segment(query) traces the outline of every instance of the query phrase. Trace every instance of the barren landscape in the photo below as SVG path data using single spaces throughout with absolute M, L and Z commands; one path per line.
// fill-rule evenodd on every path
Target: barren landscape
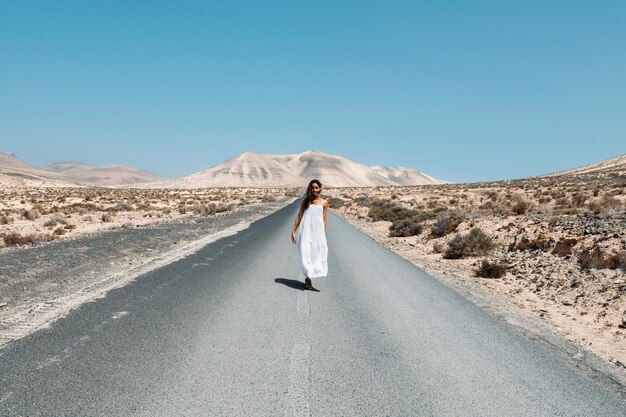
M 187 255 L 202 246 L 225 235 L 235 233 L 255 220 L 276 210 L 293 199 L 294 190 L 275 188 L 256 189 L 242 188 L 174 190 L 151 190 L 73 187 L 67 188 L 26 188 L 20 187 L 0 190 L 0 345 L 23 336 L 56 319 L 82 303 L 104 295 L 108 290 L 124 284 L 140 274 Z
M 332 209 L 379 242 L 450 285 L 474 293 L 479 292 L 504 308 L 513 306 L 549 324 L 558 332 L 615 365 L 616 370 L 626 371 L 626 178 L 623 163 L 601 169 L 519 180 L 469 184 L 454 184 L 402 187 L 341 188 L 326 190 Z

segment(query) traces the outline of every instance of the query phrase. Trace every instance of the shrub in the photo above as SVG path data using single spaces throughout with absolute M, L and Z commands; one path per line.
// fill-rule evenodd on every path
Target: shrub
M 464 235 L 458 234 L 448 243 L 448 247 L 442 256 L 447 259 L 458 259 L 470 256 L 477 256 L 486 255 L 494 246 L 493 240 L 479 228 L 472 228 L 468 234 Z
M 414 211 L 392 203 L 386 202 L 376 202 L 369 208 L 368 216 L 371 217 L 374 222 L 381 221 L 389 221 L 394 222 L 401 219 L 405 219 L 410 217 L 415 213 Z
M 10 218 L 7 216 L 4 215 L 0 216 L 0 225 L 4 225 L 9 223 L 10 222 Z
M 130 204 L 125 202 L 118 202 L 112 209 L 111 207 L 111 211 L 134 211 L 134 207 Z
M 327 200 L 330 208 L 337 209 L 343 207 L 345 204 L 345 200 L 339 198 L 333 197 L 332 197 L 327 198 Z
M 3 240 L 6 246 L 22 245 L 31 244 L 35 241 L 33 236 L 23 236 L 16 232 L 11 232 L 3 237 Z
M 45 227 L 53 227 L 57 225 L 57 223 L 55 219 L 53 218 L 48 220 L 42 225 Z
M 101 218 L 102 222 L 112 222 L 114 217 L 109 214 L 103 214 Z
M 192 212 L 193 212 L 197 215 L 199 215 L 208 216 L 216 213 L 217 208 L 216 204 L 212 203 L 211 203 L 207 205 L 201 204 L 195 204 L 190 208 Z
M 496 262 L 491 262 L 487 260 L 483 260 L 480 267 L 476 272 L 477 276 L 485 278 L 500 278 L 505 275 L 508 268 L 507 264 Z
M 181 214 L 186 214 L 187 210 L 186 206 L 184 204 L 180 204 L 178 207 L 178 212 Z
M 390 233 L 389 234 L 390 237 L 405 237 L 419 235 L 422 231 L 422 224 L 414 220 L 410 219 L 401 219 L 392 223 L 392 224 L 389 228 Z
M 600 213 L 608 211 L 612 209 L 618 208 L 621 204 L 619 200 L 615 199 L 613 196 L 609 196 L 605 194 L 601 198 L 592 200 L 588 204 L 589 210 L 599 214 Z
M 531 207 L 531 203 L 527 201 L 522 199 L 517 199 L 511 208 L 512 212 L 519 215 L 521 214 L 525 214 Z
M 455 231 L 461 223 L 463 221 L 459 217 L 453 216 L 447 216 L 440 219 L 430 232 L 433 237 L 442 237 L 451 233 Z
M 55 229 L 53 233 L 53 235 L 63 235 L 67 233 L 68 232 L 64 229 L 60 227 L 56 229 Z
M 28 220 L 34 220 L 40 217 L 41 217 L 41 213 L 36 209 L 31 209 L 33 210 L 28 210 L 23 213 L 23 217 Z

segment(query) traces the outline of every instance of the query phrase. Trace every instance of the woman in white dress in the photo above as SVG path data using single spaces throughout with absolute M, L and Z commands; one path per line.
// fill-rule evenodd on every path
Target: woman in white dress
M 292 243 L 296 244 L 300 255 L 302 270 L 305 277 L 305 284 L 307 289 L 312 289 L 312 278 L 323 277 L 327 275 L 327 255 L 328 251 L 325 230 L 326 232 L 328 202 L 320 197 L 322 185 L 318 180 L 314 179 L 309 182 L 306 193 L 301 202 L 299 212 L 294 224 L 291 236 Z

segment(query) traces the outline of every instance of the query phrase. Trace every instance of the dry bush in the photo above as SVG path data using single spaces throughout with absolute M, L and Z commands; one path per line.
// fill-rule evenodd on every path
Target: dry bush
M 201 204 L 195 204 L 190 208 L 193 213 L 197 215 L 208 216 L 216 213 L 217 206 L 213 203 L 211 203 L 207 205 Z
M 452 215 L 441 216 L 436 225 L 432 228 L 431 232 L 431 236 L 436 238 L 445 236 L 456 231 L 458 227 L 462 222 L 462 216 L 455 214 L 450 214 Z
M 522 199 L 517 199 L 511 208 L 511 209 L 514 213 L 519 215 L 527 213 L 530 209 L 532 205 L 529 201 Z
M 126 202 L 120 202 L 110 209 L 112 211 L 134 211 L 134 207 L 130 204 Z
M 112 215 L 108 214 L 103 214 L 101 217 L 102 222 L 108 223 L 109 222 L 113 222 L 114 219 Z
M 592 211 L 599 214 L 605 212 L 615 209 L 619 208 L 621 205 L 620 201 L 613 197 L 605 194 L 601 198 L 592 200 L 588 204 L 588 208 Z
M 578 192 L 578 193 L 573 194 L 571 198 L 571 202 L 573 207 L 582 207 L 586 201 L 588 197 L 585 193 Z
M 346 202 L 343 199 L 334 197 L 328 197 L 327 199 L 330 208 L 336 209 L 340 208 L 344 206 Z
M 57 223 L 55 219 L 50 219 L 46 221 L 43 224 L 44 227 L 49 227 L 51 228 L 57 225 Z
M 500 278 L 505 275 L 508 268 L 507 264 L 496 262 L 491 262 L 487 260 L 483 260 L 480 267 L 476 271 L 476 276 L 486 278 Z
M 23 236 L 16 232 L 12 232 L 7 234 L 2 238 L 6 246 L 10 246 L 21 245 L 32 244 L 35 239 L 32 235 Z
M 401 219 L 392 223 L 392 224 L 389 228 L 389 237 L 405 237 L 419 235 L 422 231 L 422 224 L 412 219 Z
M 495 246 L 491 238 L 487 235 L 479 228 L 474 228 L 464 235 L 458 234 L 448 243 L 448 247 L 444 253 L 443 257 L 447 259 L 458 259 L 470 256 L 479 256 L 486 255 Z
M 0 225 L 4 225 L 9 224 L 11 219 L 7 216 L 6 215 L 2 215 L 1 217 L 0 215 Z
M 58 236 L 66 234 L 67 232 L 64 228 L 60 227 L 56 229 L 55 229 L 53 233 L 53 235 Z
M 187 213 L 187 209 L 185 205 L 184 204 L 180 204 L 179 206 L 178 204 L 178 210 L 179 214 L 185 214 Z
M 41 217 L 41 212 L 36 209 L 30 209 L 32 210 L 28 210 L 24 211 L 23 216 L 26 220 L 34 220 L 40 217 Z
M 374 201 L 370 207 L 368 214 L 374 222 L 379 221 L 389 221 L 394 222 L 401 219 L 406 219 L 411 217 L 417 212 L 389 202 Z

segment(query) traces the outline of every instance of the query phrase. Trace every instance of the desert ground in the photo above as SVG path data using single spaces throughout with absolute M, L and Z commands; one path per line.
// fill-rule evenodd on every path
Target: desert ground
M 192 253 L 200 247 L 226 234 L 235 233 L 253 221 L 293 201 L 296 190 L 280 188 L 251 189 L 239 188 L 171 190 L 165 189 L 129 189 L 74 187 L 16 187 L 0 189 L 0 346 L 48 324 L 82 303 L 103 296 L 108 290 L 123 285 L 142 273 Z
M 626 182 L 623 175 L 589 175 L 542 177 L 520 180 L 470 184 L 454 184 L 400 187 L 338 188 L 325 190 L 325 194 L 335 211 L 365 233 L 426 271 L 465 293 L 480 293 L 482 298 L 501 305 L 501 309 L 514 308 L 552 327 L 556 332 L 577 343 L 614 365 L 616 370 L 626 371 Z
M 180 190 L 175 189 L 99 188 L 81 187 L 8 187 L 0 190 L 0 247 L 27 244 L 34 242 L 44 242 L 71 237 L 108 229 L 140 227 L 144 225 L 173 220 L 194 216 L 206 216 L 226 214 L 250 204 L 275 202 L 278 196 L 284 196 L 289 191 L 280 188 L 204 188 Z

